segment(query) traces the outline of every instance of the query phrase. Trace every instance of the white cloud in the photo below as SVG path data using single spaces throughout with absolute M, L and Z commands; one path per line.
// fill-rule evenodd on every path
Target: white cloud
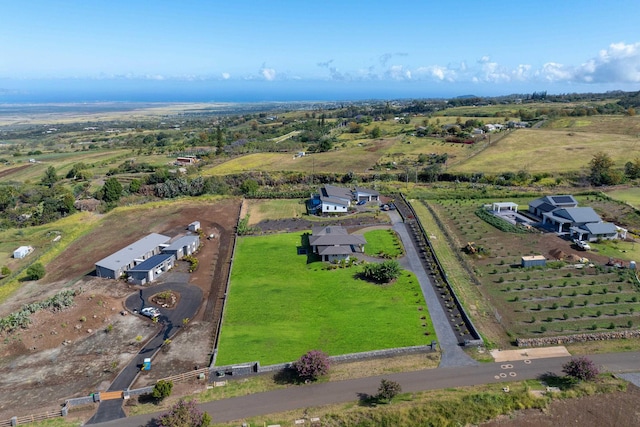
M 223 72 L 221 75 L 221 77 L 225 80 L 227 80 L 231 78 L 231 74 L 226 72 Z
M 263 67 L 260 71 L 265 80 L 269 81 L 273 81 L 276 77 L 276 70 L 272 68 L 265 68 Z

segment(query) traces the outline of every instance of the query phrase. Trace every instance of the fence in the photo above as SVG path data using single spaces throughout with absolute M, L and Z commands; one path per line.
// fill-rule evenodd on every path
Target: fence
M 449 293 L 452 297 L 455 305 L 459 312 L 461 317 L 467 328 L 470 334 L 475 340 L 465 341 L 463 345 L 482 345 L 483 342 L 477 330 L 461 303 L 459 298 L 450 283 L 445 270 L 442 265 L 423 226 L 414 209 L 402 193 L 400 193 L 401 199 L 410 211 L 413 218 L 417 224 L 422 238 L 426 243 L 429 249 L 431 257 L 432 257 L 436 265 L 438 272 L 442 279 Z M 442 229 L 441 223 L 437 225 Z M 434 219 L 435 217 L 437 222 L 438 220 L 434 213 Z M 473 275 L 471 275 L 472 279 L 475 279 Z

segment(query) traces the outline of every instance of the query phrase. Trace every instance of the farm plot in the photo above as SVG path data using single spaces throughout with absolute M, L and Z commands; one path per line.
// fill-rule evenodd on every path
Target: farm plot
M 376 285 L 357 278 L 359 267 L 334 268 L 297 253 L 296 248 L 301 245 L 302 233 L 287 233 L 276 235 L 245 237 L 238 240 L 216 365 L 258 361 L 263 365 L 291 361 L 311 349 L 320 349 L 331 355 L 335 355 L 379 349 L 428 344 L 435 335 L 417 280 L 412 273 L 404 272 L 396 282 L 388 285 Z
M 510 338 L 582 333 L 594 331 L 610 331 L 630 329 L 640 324 L 640 295 L 637 283 L 628 270 L 608 268 L 604 265 L 609 257 L 592 253 L 588 254 L 590 262 L 585 265 L 576 262 L 586 254 L 573 248 L 570 241 L 564 240 L 552 233 L 531 232 L 522 234 L 503 232 L 480 219 L 474 212 L 480 206 L 490 200 L 446 200 L 428 203 L 446 228 L 451 242 L 464 261 L 469 264 L 479 284 L 478 289 L 495 309 L 495 317 L 502 323 Z M 520 256 L 542 254 L 549 260 L 547 267 L 523 269 L 520 265 Z M 470 255 L 462 251 L 471 241 L 476 252 Z

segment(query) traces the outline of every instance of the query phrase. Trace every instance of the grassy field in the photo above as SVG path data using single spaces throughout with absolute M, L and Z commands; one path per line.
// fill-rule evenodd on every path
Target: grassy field
M 431 341 L 434 333 L 417 280 L 411 273 L 405 272 L 394 284 L 383 286 L 374 285 L 356 278 L 358 268 L 328 269 L 327 264 L 319 262 L 308 263 L 307 256 L 297 255 L 297 247 L 301 245 L 302 233 L 240 238 L 238 244 L 231 279 L 230 290 L 221 334 L 217 365 L 257 361 L 264 365 L 294 360 L 310 349 L 320 349 L 331 355 L 424 344 Z
M 614 199 L 622 201 L 629 204 L 637 209 L 640 209 L 640 187 L 632 187 L 624 189 L 616 190 L 607 192 L 606 194 Z
M 24 277 L 24 271 L 28 266 L 37 261 L 46 264 L 61 253 L 72 243 L 97 224 L 98 217 L 85 212 L 72 215 L 55 222 L 41 226 L 22 229 L 11 229 L 0 231 L 0 265 L 9 267 L 12 272 L 11 276 L 3 279 L 0 289 L 0 303 L 4 301 L 23 284 L 20 279 Z M 32 246 L 35 251 L 23 259 L 12 259 L 12 253 L 18 246 Z M 57 236 L 61 236 L 59 240 L 53 241 Z
M 249 216 L 249 226 L 252 226 L 266 219 L 273 220 L 293 218 L 298 218 L 306 214 L 306 200 L 278 199 L 251 199 L 244 202 L 248 205 L 247 213 Z
M 393 229 L 388 229 L 384 230 L 374 230 L 363 233 L 367 243 L 365 246 L 365 252 L 367 255 L 376 256 L 387 258 L 396 258 L 404 254 L 404 250 L 401 241 Z
M 449 168 L 453 172 L 463 172 L 470 173 L 475 172 L 496 173 L 509 171 L 516 172 L 522 170 L 532 173 L 547 172 L 551 173 L 575 171 L 579 171 L 587 168 L 594 154 L 600 151 L 606 152 L 612 159 L 617 167 L 622 168 L 629 159 L 629 152 L 640 152 L 640 139 L 634 136 L 610 133 L 582 132 L 568 132 L 564 130 L 529 129 L 519 129 L 487 148 L 480 154 Z M 558 162 L 562 162 L 560 167 Z

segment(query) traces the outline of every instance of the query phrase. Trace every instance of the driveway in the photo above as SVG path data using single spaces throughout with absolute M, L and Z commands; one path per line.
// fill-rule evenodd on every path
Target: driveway
M 173 337 L 184 326 L 183 319 L 194 317 L 202 302 L 202 289 L 184 282 L 165 281 L 142 289 L 128 297 L 125 303 L 126 308 L 133 313 L 138 312 L 148 304 L 150 297 L 162 291 L 171 290 L 179 294 L 180 298 L 176 307 L 172 309 L 164 308 L 159 308 L 161 314 L 158 321 L 162 324 L 162 328 L 158 334 L 148 342 L 126 367 L 122 370 L 110 386 L 108 391 L 118 391 L 128 389 L 135 380 L 143 363 L 144 358 L 152 358 L 167 339 Z M 96 424 L 126 417 L 122 408 L 122 399 L 101 402 L 97 411 L 87 424 Z M 171 276 L 171 278 L 180 278 L 180 276 Z

